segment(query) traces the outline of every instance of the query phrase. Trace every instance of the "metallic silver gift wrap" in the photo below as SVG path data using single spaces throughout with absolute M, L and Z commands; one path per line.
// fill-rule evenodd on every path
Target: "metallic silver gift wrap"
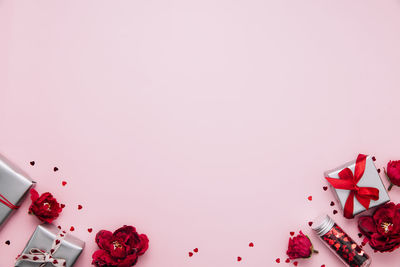
M 20 205 L 30 188 L 34 186 L 35 182 L 31 181 L 26 174 L 13 165 L 0 155 L 0 194 L 4 196 L 10 202 L 15 205 Z M 0 231 L 1 227 L 10 216 L 15 210 L 12 209 L 0 202 Z
M 375 201 L 371 199 L 369 209 L 373 208 L 386 203 L 390 201 L 389 196 L 377 170 L 371 156 L 367 156 L 366 161 L 365 169 L 363 175 L 357 184 L 360 187 L 373 187 L 379 189 L 379 199 Z M 356 159 L 333 170 L 327 171 L 324 173 L 326 178 L 327 177 L 340 179 L 338 175 L 340 171 L 347 167 L 354 173 L 356 163 Z M 346 201 L 351 190 L 337 189 L 331 187 L 343 211 Z M 354 208 L 353 212 L 354 216 L 362 212 L 366 211 L 365 207 L 360 204 L 356 198 L 354 198 Z
M 43 224 L 38 226 L 21 254 L 28 254 L 30 250 L 34 248 L 39 249 L 46 251 L 50 251 L 54 240 L 55 240 L 60 230 L 56 226 L 52 224 Z M 54 258 L 65 259 L 66 261 L 66 267 L 70 267 L 73 266 L 83 250 L 85 245 L 85 242 L 79 239 L 68 233 L 62 241 L 60 246 L 53 255 Z M 39 267 L 42 263 L 37 263 L 26 261 L 20 260 L 16 262 L 15 267 Z M 45 267 L 53 267 L 52 263 L 46 263 Z

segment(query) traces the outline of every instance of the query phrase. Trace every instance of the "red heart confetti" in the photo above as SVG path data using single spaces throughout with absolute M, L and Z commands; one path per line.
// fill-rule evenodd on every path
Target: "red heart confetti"
M 87 229 L 90 234 L 93 230 L 92 228 L 91 228 L 89 228 Z
M 296 261 L 292 263 L 294 264 L 292 265 L 297 266 L 298 264 L 298 262 Z
M 334 201 L 331 201 L 330 204 L 330 206 L 334 206 L 335 205 Z
M 292 237 L 295 233 L 294 232 L 290 232 L 290 234 Z
M 190 252 L 188 253 L 189 257 L 192 257 L 194 255 L 192 254 L 194 253 Z
M 62 209 L 65 208 L 65 204 L 60 204 L 60 205 Z
M 55 173 L 56 172 L 59 170 L 58 167 L 54 167 L 53 169 Z
M 198 248 L 193 249 L 194 252 L 197 253 L 198 253 Z
M 71 226 L 70 229 L 71 232 L 75 230 L 74 226 Z
M 313 222 L 309 221 L 308 224 L 310 227 L 312 226 Z
M 287 263 L 291 262 L 290 261 L 290 259 L 288 258 L 284 261 Z
M 249 245 L 249 247 L 254 247 L 254 243 L 252 242 L 250 242 Z
M 334 215 L 338 213 L 338 211 L 337 210 L 333 210 L 333 213 Z
M 377 171 L 379 173 L 382 171 L 378 168 Z
M 62 229 L 61 226 L 57 226 L 57 228 L 61 230 Z
M 372 158 L 373 161 L 376 161 L 376 159 L 374 155 Z
M 280 258 L 278 258 L 274 261 L 276 261 L 276 263 L 280 263 Z
M 323 190 L 326 191 L 327 191 L 328 187 L 327 186 L 323 186 Z
M 36 165 L 35 164 L 35 161 L 31 161 L 30 164 L 32 166 Z
M 312 196 L 308 196 L 307 200 L 308 199 L 310 201 L 312 201 Z
M 239 262 L 243 259 L 239 256 L 237 258 L 238 263 Z
M 78 205 L 78 210 L 81 210 L 82 209 L 82 205 Z
M 5 241 L 6 246 L 7 245 L 10 245 L 11 241 L 10 243 L 10 240 L 9 240 Z
M 362 236 L 362 234 L 360 233 L 358 233 L 358 237 L 361 238 Z
M 62 181 L 62 185 L 64 186 L 68 183 L 66 181 Z

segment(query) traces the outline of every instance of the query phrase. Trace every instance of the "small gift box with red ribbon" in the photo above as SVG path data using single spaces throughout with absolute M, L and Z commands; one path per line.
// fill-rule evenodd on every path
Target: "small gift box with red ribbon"
M 69 267 L 73 266 L 83 250 L 85 243 L 81 240 L 62 230 L 52 224 L 43 224 L 38 226 L 23 251 L 18 257 L 16 262 L 15 267 L 42 267 L 46 266 L 61 267 Z
M 7 160 L 0 156 L 0 228 L 10 216 L 13 212 L 17 210 L 27 194 L 32 187 L 36 184 L 30 180 L 26 174 L 24 174 L 22 170 L 20 170 Z
M 362 212 L 390 201 L 389 196 L 376 168 L 371 156 L 359 154 L 356 160 L 347 163 L 333 170 L 325 172 L 325 177 L 331 186 L 343 210 L 344 216 L 349 219 Z

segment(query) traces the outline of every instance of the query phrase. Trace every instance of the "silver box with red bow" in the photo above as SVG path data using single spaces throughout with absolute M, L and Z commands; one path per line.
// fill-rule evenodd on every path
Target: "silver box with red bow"
M 19 169 L 0 155 L 0 228 L 10 216 L 17 208 L 22 202 L 30 188 L 32 188 L 35 184 L 23 171 Z
M 356 167 L 358 159 L 362 156 L 364 156 L 364 161 L 361 165 L 363 172 L 360 171 L 361 175 L 353 190 L 335 188 L 332 184 L 330 184 L 333 191 L 345 215 L 345 207 L 346 203 L 351 195 L 352 190 L 354 195 L 352 199 L 353 205 L 352 217 L 358 214 L 367 210 L 378 206 L 390 201 L 390 199 L 385 187 L 375 166 L 373 159 L 373 157 L 360 154 L 358 158 L 343 165 L 335 169 L 328 171 L 324 173 L 326 178 L 332 178 L 340 180 L 340 174 L 344 169 L 348 168 L 350 170 L 347 170 L 348 174 L 353 177 L 357 176 L 357 172 L 355 172 Z M 369 199 L 369 205 L 368 209 L 357 200 L 356 191 L 363 193 L 362 192 L 369 188 L 377 189 L 379 192 L 379 196 L 377 200 Z
M 85 242 L 62 230 L 52 224 L 43 224 L 38 226 L 21 254 L 17 260 L 15 267 L 64 267 L 62 266 L 69 267 L 73 266 L 83 250 L 85 245 Z

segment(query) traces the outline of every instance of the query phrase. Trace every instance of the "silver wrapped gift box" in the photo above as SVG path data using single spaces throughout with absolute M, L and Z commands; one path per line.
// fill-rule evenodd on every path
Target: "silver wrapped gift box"
M 24 198 L 35 183 L 29 179 L 27 175 L 7 161 L 4 157 L 0 156 L 0 217 L 0 228 L 10 216 L 13 212 L 17 210 L 10 207 L 11 206 L 17 206 L 21 204 Z
M 377 170 L 373 161 L 372 156 L 368 155 L 365 160 L 365 167 L 364 172 L 361 178 L 356 185 L 359 187 L 368 187 L 375 188 L 379 190 L 379 200 L 371 200 L 369 205 L 369 209 L 373 208 L 386 203 L 391 200 Z M 353 160 L 335 169 L 324 172 L 325 177 L 334 178 L 339 179 L 339 174 L 344 168 L 349 168 L 354 175 L 354 171 L 355 173 L 356 160 Z M 350 193 L 350 190 L 341 189 L 337 189 L 332 186 L 331 187 L 342 210 L 343 210 L 346 202 Z M 354 203 L 353 214 L 354 216 L 367 210 L 354 196 Z
M 38 266 L 52 267 L 57 266 L 50 262 L 56 260 L 60 262 L 65 262 L 65 264 L 60 264 L 60 266 L 72 267 L 85 247 L 85 242 L 64 231 L 63 232 L 54 225 L 52 224 L 43 224 L 38 226 L 17 261 L 14 267 L 40 267 Z M 44 263 L 42 262 L 34 262 L 27 260 L 23 260 L 23 255 L 29 255 L 33 252 L 41 250 L 44 253 L 32 253 L 39 258 L 43 255 L 47 255 L 50 260 Z M 56 240 L 60 240 L 58 247 L 54 251 L 54 245 Z M 60 233 L 64 237 L 59 238 Z

